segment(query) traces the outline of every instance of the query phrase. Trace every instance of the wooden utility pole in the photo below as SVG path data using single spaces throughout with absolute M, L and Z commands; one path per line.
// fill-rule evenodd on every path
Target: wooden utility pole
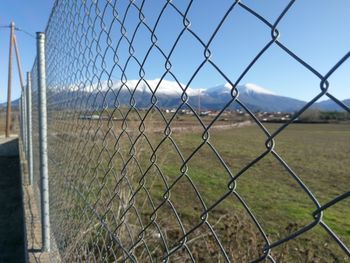
M 27 146 L 27 138 L 28 138 L 26 133 L 27 133 L 26 127 L 27 113 L 27 106 L 26 91 L 26 87 L 23 80 L 22 70 L 21 66 L 21 62 L 19 54 L 17 42 L 15 34 L 13 36 L 13 44 L 14 46 L 17 63 L 19 77 L 21 89 L 21 107 L 23 107 L 23 109 L 21 111 L 21 121 L 23 126 L 22 129 L 23 134 L 22 137 L 23 141 Z
M 6 137 L 8 137 L 10 136 L 11 124 L 11 103 L 12 75 L 12 54 L 13 44 L 14 26 L 15 28 L 14 22 L 11 22 L 10 27 L 10 39 L 9 60 L 8 79 L 8 89 L 7 106 L 6 125 Z
M 25 92 L 25 87 L 23 79 L 21 64 L 21 62 L 19 54 L 17 42 L 16 37 L 17 36 L 13 35 L 13 42 L 15 50 L 16 57 L 18 69 L 19 76 L 21 88 L 22 91 Z

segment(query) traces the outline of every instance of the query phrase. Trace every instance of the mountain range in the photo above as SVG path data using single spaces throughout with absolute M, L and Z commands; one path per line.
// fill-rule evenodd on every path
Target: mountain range
M 106 107 L 112 107 L 117 104 L 130 104 L 131 94 L 133 94 L 133 103 L 140 108 L 145 108 L 151 105 L 153 92 L 156 91 L 157 106 L 164 108 L 177 108 L 182 102 L 181 98 L 185 85 L 174 81 L 154 79 L 145 81 L 131 80 L 125 83 L 117 82 L 112 85 L 108 85 L 104 83 L 100 85 L 98 95 L 94 96 L 96 106 L 104 102 Z M 288 97 L 281 96 L 269 90 L 255 84 L 249 83 L 237 87 L 239 94 L 239 100 L 252 111 L 281 112 L 294 112 L 299 110 L 308 102 Z M 210 110 L 221 110 L 232 98 L 231 94 L 232 86 L 228 83 L 208 88 L 197 88 L 187 87 L 186 92 L 188 99 L 188 103 L 193 109 Z M 342 111 L 343 109 L 330 99 L 313 104 L 312 108 L 327 111 Z M 236 101 L 230 105 L 229 109 L 240 109 L 241 107 Z M 84 90 L 90 95 L 92 92 L 96 92 L 96 85 Z M 350 99 L 342 101 L 350 107 Z M 118 101 L 115 101 L 115 96 L 118 91 Z M 182 97 L 185 101 L 187 97 Z
M 92 106 L 101 107 L 114 107 L 117 105 L 127 105 L 133 104 L 139 108 L 146 108 L 151 106 L 151 101 L 157 101 L 157 105 L 162 108 L 177 108 L 185 99 L 193 109 L 210 110 L 221 110 L 231 99 L 232 86 L 228 83 L 205 89 L 188 87 L 184 96 L 185 85 L 174 81 L 154 79 L 145 81 L 131 80 L 125 83 L 117 82 L 112 84 L 107 82 L 97 85 L 87 86 L 82 89 L 78 89 L 76 85 L 63 91 L 56 89 L 51 89 L 51 99 L 63 101 L 71 100 L 73 105 L 78 100 L 88 107 Z M 252 111 L 281 112 L 294 112 L 302 108 L 308 102 L 288 97 L 281 96 L 269 90 L 254 84 L 248 83 L 237 87 L 239 94 L 239 100 Z M 326 100 L 313 104 L 312 108 L 327 111 L 343 111 L 341 107 L 331 100 Z M 240 109 L 241 107 L 236 101 L 229 106 L 229 109 Z M 350 106 L 350 99 L 342 101 L 345 105 Z M 152 95 L 155 90 L 156 96 Z M 5 105 L 0 103 L 0 107 Z

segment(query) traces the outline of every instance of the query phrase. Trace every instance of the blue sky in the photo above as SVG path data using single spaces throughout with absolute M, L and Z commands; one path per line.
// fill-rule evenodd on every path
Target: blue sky
M 292 51 L 322 74 L 326 74 L 350 49 L 350 1 L 346 0 L 329 1 L 325 0 L 313 0 L 303 1 L 299 0 L 295 2 L 278 26 L 280 34 L 279 40 Z M 211 59 L 225 74 L 233 83 L 257 53 L 271 40 L 270 29 L 241 7 L 235 7 L 223 24 L 210 46 L 212 53 Z M 319 79 L 307 70 L 278 47 L 274 43 L 241 81 L 240 85 L 248 82 L 257 84 L 278 94 L 305 100 L 313 98 L 319 91 Z M 9 0 L 1 0 L 0 5 L 0 25 L 7 24 L 13 19 L 17 26 L 33 34 L 44 29 L 54 0 L 33 0 L 29 1 Z M 191 29 L 206 43 L 214 31 L 217 24 L 234 1 L 230 0 L 210 1 L 195 0 L 188 14 L 188 18 L 191 22 Z M 203 49 L 199 44 L 190 34 L 186 33 L 181 39 L 171 58 L 172 64 L 172 71 L 182 83 L 187 83 L 198 65 L 203 59 Z M 158 26 L 156 32 L 161 47 L 165 52 L 169 52 L 171 45 L 182 28 L 182 18 L 171 9 L 167 9 Z M 330 84 L 329 92 L 341 99 L 350 98 L 350 60 L 348 60 L 329 78 Z M 250 0 L 240 1 L 261 15 L 272 24 L 290 1 L 284 0 L 266 0 L 262 1 Z M 4 73 L 0 75 L 0 103 L 5 100 L 7 89 L 8 39 L 8 30 L 0 29 L 0 70 Z M 200 71 L 191 84 L 191 87 L 206 88 L 227 82 L 211 66 L 207 65 Z M 20 31 L 17 34 L 24 72 L 30 70 L 35 54 L 35 40 Z M 146 74 L 147 78 L 159 78 L 164 71 L 164 63 L 159 62 L 159 56 L 155 53 L 150 56 L 146 66 L 147 70 Z M 153 5 L 146 5 L 144 10 L 147 23 L 153 25 L 164 1 L 147 1 Z M 136 54 L 142 55 L 148 46 L 140 33 L 139 40 L 135 45 Z M 126 21 L 126 26 L 132 32 L 136 23 L 132 11 Z M 187 5 L 188 0 L 173 0 L 174 5 L 184 12 Z M 14 70 L 14 87 L 13 98 L 19 97 L 17 70 Z M 134 70 L 130 67 L 129 78 L 137 77 Z M 119 11 L 123 13 L 123 5 L 119 4 Z M 121 47 L 120 51 L 127 50 L 127 45 Z M 114 76 L 118 78 L 117 72 Z
M 16 26 L 25 30 L 34 35 L 35 35 L 35 32 L 44 30 L 53 4 L 53 0 L 0 0 L 0 26 L 9 25 L 11 21 L 14 21 Z M 6 101 L 7 95 L 8 67 L 9 53 L 9 29 L 0 28 L 0 33 L 0 102 Z M 16 32 L 17 41 L 22 62 L 22 68 L 24 76 L 31 69 L 34 60 L 36 49 L 35 39 L 22 32 Z M 14 56 L 13 65 L 13 99 L 18 98 L 20 94 L 19 81 L 17 67 Z

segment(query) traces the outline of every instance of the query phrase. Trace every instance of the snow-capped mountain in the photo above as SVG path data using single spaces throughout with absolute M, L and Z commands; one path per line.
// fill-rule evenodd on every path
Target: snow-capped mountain
M 241 102 L 250 109 L 254 111 L 282 111 L 287 112 L 294 111 L 301 108 L 305 103 L 305 102 L 298 100 L 277 95 L 271 91 L 268 90 L 255 84 L 248 83 L 248 84 L 237 86 L 238 94 L 238 98 L 240 102 Z M 212 88 L 209 88 L 204 91 L 201 96 L 201 107 L 206 108 L 217 109 L 221 107 L 227 103 L 231 98 L 232 85 L 227 83 L 225 84 L 216 86 Z M 231 108 L 241 108 L 241 106 L 237 103 L 233 103 Z
M 112 87 L 114 90 L 123 89 L 129 89 L 129 91 L 134 91 L 136 87 L 139 92 L 145 93 L 143 92 L 151 93 L 155 91 L 159 94 L 163 95 L 172 96 L 180 96 L 183 92 L 186 87 L 184 84 L 174 81 L 155 79 L 153 80 L 130 80 L 123 84 L 121 81 L 116 82 Z M 194 96 L 199 94 L 199 89 L 194 89 L 189 86 L 186 90 L 187 95 Z
M 227 83 L 208 88 L 199 88 L 187 87 L 182 83 L 175 81 L 154 79 L 152 80 L 129 80 L 125 82 L 118 81 L 114 82 L 104 82 L 91 85 L 72 85 L 68 87 L 49 87 L 50 97 L 54 100 L 54 104 L 58 106 L 62 103 L 67 106 L 71 103 L 72 107 L 79 105 L 91 108 L 114 107 L 122 105 L 134 105 L 138 108 L 146 108 L 156 103 L 158 107 L 165 108 L 176 108 L 186 101 L 193 109 L 210 110 L 221 110 L 232 98 L 232 85 Z M 283 112 L 294 112 L 302 108 L 307 102 L 287 97 L 280 96 L 267 89 L 252 83 L 237 86 L 239 102 L 241 102 L 252 111 Z M 314 104 L 311 108 L 327 111 L 340 111 L 344 110 L 334 102 L 330 100 L 325 100 Z M 233 102 L 228 109 L 240 109 L 241 107 L 237 102 Z M 350 99 L 342 101 L 345 105 L 350 106 Z M 13 100 L 13 106 L 18 106 L 18 100 Z M 6 103 L 1 103 L 0 108 L 6 107 Z
M 119 105 L 135 105 L 135 107 L 142 108 L 150 107 L 155 102 L 159 108 L 178 108 L 185 100 L 193 109 L 210 110 L 219 110 L 232 100 L 232 85 L 227 83 L 208 88 L 199 88 L 187 87 L 183 84 L 176 81 L 154 79 L 152 80 L 129 80 L 125 82 L 118 81 L 116 82 L 104 82 L 89 86 L 71 86 L 64 91 L 56 92 L 60 89 L 51 89 L 51 91 L 61 98 L 55 98 L 64 101 L 67 99 L 71 100 L 73 106 L 75 97 L 84 105 L 88 107 L 92 106 L 97 108 L 104 107 L 115 107 Z M 267 89 L 251 83 L 237 86 L 238 94 L 238 100 L 252 111 L 283 112 L 293 112 L 302 108 L 307 102 L 287 97 L 280 96 Z M 336 106 L 334 102 L 321 102 L 314 104 L 313 108 L 340 110 Z M 241 107 L 238 102 L 233 102 L 228 109 L 240 109 Z M 233 92 L 234 96 L 237 93 Z

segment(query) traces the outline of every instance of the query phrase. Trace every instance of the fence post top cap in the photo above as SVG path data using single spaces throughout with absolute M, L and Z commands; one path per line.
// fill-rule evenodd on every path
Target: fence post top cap
M 37 39 L 38 38 L 44 38 L 45 37 L 45 33 L 43 32 L 36 32 Z

